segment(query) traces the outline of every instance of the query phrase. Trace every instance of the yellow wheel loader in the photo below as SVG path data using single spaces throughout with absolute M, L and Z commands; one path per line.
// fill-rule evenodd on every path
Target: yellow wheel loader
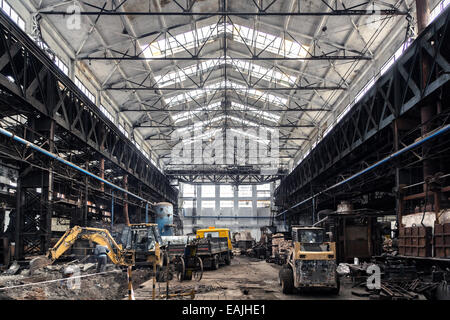
M 325 230 L 322 228 L 314 227 L 292 226 L 292 247 L 289 252 L 286 264 L 282 268 L 279 273 L 279 282 L 282 287 L 283 294 L 292 294 L 294 290 L 301 291 L 307 288 L 326 288 L 331 290 L 334 294 L 338 294 L 340 287 L 339 278 L 336 271 L 336 255 L 335 242 L 325 242 Z

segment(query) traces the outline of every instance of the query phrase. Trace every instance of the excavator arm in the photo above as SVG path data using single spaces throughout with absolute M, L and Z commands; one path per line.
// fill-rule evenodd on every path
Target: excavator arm
M 131 265 L 134 263 L 134 259 L 131 253 L 123 251 L 121 245 L 117 244 L 110 234 L 108 230 L 104 229 L 75 226 L 67 231 L 58 241 L 53 248 L 49 249 L 47 256 L 53 263 L 56 260 L 74 244 L 78 239 L 89 240 L 100 245 L 106 246 L 109 250 L 108 256 L 114 264 L 121 265 Z

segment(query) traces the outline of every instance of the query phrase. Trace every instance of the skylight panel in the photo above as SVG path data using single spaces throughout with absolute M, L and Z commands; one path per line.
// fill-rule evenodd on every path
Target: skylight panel
M 292 58 L 296 58 L 300 57 L 303 58 L 307 56 L 308 52 L 308 46 L 301 45 L 291 40 L 285 39 L 272 35 L 266 33 L 261 31 L 255 30 L 235 24 L 235 28 L 233 28 L 233 40 L 250 45 L 254 44 L 258 49 L 265 50 L 275 54 Z M 253 44 L 253 36 L 256 31 L 256 38 Z
M 239 94 L 244 92 L 250 97 L 257 100 L 270 103 L 281 106 L 286 106 L 287 102 L 287 99 L 269 93 L 254 89 L 249 89 L 245 86 L 228 80 L 226 81 L 217 82 L 213 84 L 209 85 L 203 89 L 198 89 L 179 94 L 168 99 L 167 105 L 174 106 L 183 103 L 191 101 L 198 98 L 209 94 L 215 90 L 221 90 L 226 87 L 235 89 Z
M 220 129 L 213 129 L 215 130 L 210 130 L 200 135 L 195 136 L 194 138 L 188 139 L 183 141 L 183 145 L 191 144 L 199 140 L 205 140 L 210 138 L 216 135 L 216 133 L 220 131 Z
M 274 129 L 268 127 L 252 121 L 244 119 L 245 118 L 240 118 L 233 116 L 226 115 L 227 118 L 242 124 L 243 126 L 256 127 L 260 127 L 264 128 L 269 131 L 273 133 Z
M 142 47 L 144 56 L 148 58 L 155 57 L 160 57 L 166 55 L 171 55 L 182 52 L 186 49 L 190 50 L 198 45 L 203 45 L 206 41 L 210 42 L 215 40 L 224 33 L 232 35 L 234 41 L 246 44 L 279 55 L 294 58 L 303 57 L 307 57 L 309 47 L 296 42 L 240 25 L 227 23 L 219 23 L 196 29 L 198 38 L 195 42 L 195 31 L 189 31 L 178 35 L 174 37 L 170 36 L 153 42 L 148 45 Z M 253 38 L 256 33 L 255 42 Z
M 295 76 L 289 76 L 281 72 L 271 69 L 246 61 L 237 59 L 231 60 L 232 66 L 238 70 L 244 70 L 257 78 L 261 78 L 267 81 L 271 82 L 275 82 L 283 85 L 288 87 L 294 85 L 297 79 Z
M 159 87 L 165 87 L 185 81 L 187 78 L 195 75 L 199 72 L 206 72 L 215 67 L 223 65 L 227 63 L 228 64 L 238 71 L 247 73 L 257 78 L 261 78 L 267 81 L 272 82 L 289 87 L 295 85 L 296 81 L 296 77 L 285 74 L 276 70 L 267 68 L 244 60 L 227 58 L 222 57 L 218 59 L 208 60 L 201 63 L 192 65 L 178 70 L 155 76 L 155 81 Z
M 221 106 L 221 102 L 217 102 L 212 104 L 211 104 L 203 108 L 198 108 L 192 111 L 188 111 L 172 115 L 172 119 L 173 119 L 175 123 L 181 122 L 189 119 L 201 113 L 203 113 L 207 110 L 213 110 L 217 109 Z
M 155 77 L 155 81 L 159 87 L 164 87 L 185 81 L 188 77 L 193 76 L 199 72 L 204 72 L 218 65 L 226 63 L 220 59 L 214 59 L 212 60 L 208 60 L 203 62 L 199 64 L 195 64 L 184 68 L 183 69 L 174 71 L 161 75 Z
M 211 88 L 206 88 L 204 89 L 199 89 L 193 90 L 179 94 L 173 97 L 168 99 L 168 103 L 170 106 L 174 106 L 183 103 L 187 102 L 192 101 L 198 98 L 206 95 L 210 93 L 211 92 Z
M 216 24 L 197 29 L 197 33 L 198 37 L 196 42 L 195 37 L 194 31 L 189 31 L 178 35 L 174 37 L 170 36 L 164 39 L 152 42 L 147 46 L 142 47 L 144 56 L 149 58 L 152 57 L 157 57 L 165 55 L 172 55 L 176 53 L 181 52 L 185 50 L 185 48 L 189 50 L 195 47 L 197 42 L 201 45 L 209 38 L 208 42 L 213 41 L 218 35 L 218 29 Z
M 239 91 L 244 92 L 249 96 L 257 100 L 265 102 L 269 102 L 275 104 L 283 106 L 287 104 L 287 99 L 265 92 L 263 92 L 259 90 L 254 89 L 250 89 L 243 85 L 236 83 L 237 82 L 227 81 L 225 84 L 224 80 L 222 83 L 215 84 L 216 88 L 218 85 L 224 87 L 226 86 L 234 89 L 239 92 Z
M 273 122 L 278 123 L 280 116 L 275 114 L 264 111 L 262 111 L 252 107 L 243 105 L 232 101 L 232 107 L 243 111 L 247 111 L 263 118 L 269 121 Z
M 191 131 L 194 127 L 199 128 L 213 124 L 226 118 L 237 122 L 242 124 L 243 126 L 256 127 L 260 127 L 264 128 L 269 131 L 272 132 L 275 130 L 267 126 L 251 121 L 233 116 L 227 115 L 220 115 L 211 119 L 197 122 L 194 124 L 181 128 L 177 129 L 176 132 L 180 133 L 188 131 Z
M 185 145 L 194 143 L 195 141 L 204 140 L 210 139 L 216 135 L 216 133 L 222 131 L 219 129 L 213 129 L 215 130 L 210 130 L 200 135 L 194 136 L 193 138 L 184 140 L 182 143 Z M 258 136 L 248 132 L 241 130 L 233 128 L 231 128 L 230 131 L 234 132 L 240 135 L 240 136 L 244 136 L 250 139 L 258 142 L 264 144 L 268 145 L 271 141 L 268 139 L 262 139 Z
M 180 133 L 192 130 L 195 127 L 200 128 L 207 125 L 211 125 L 211 124 L 219 121 L 225 118 L 225 115 L 220 115 L 218 116 L 208 120 L 196 122 L 195 124 L 190 125 L 183 128 L 177 129 L 176 132 Z
M 253 140 L 258 142 L 264 144 L 268 145 L 270 142 L 270 140 L 266 139 L 262 139 L 258 136 L 252 134 L 248 132 L 243 131 L 238 129 L 231 128 L 230 130 L 238 134 L 246 137 Z

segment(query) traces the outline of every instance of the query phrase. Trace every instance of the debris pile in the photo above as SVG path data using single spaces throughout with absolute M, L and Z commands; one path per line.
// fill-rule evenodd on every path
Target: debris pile
M 64 264 L 56 264 L 46 266 L 32 270 L 28 267 L 20 270 L 20 266 L 16 263 L 0 275 L 0 299 L 29 300 L 53 300 L 57 299 L 72 300 L 101 300 L 122 299 L 127 295 L 128 285 L 126 272 L 119 267 L 111 264 L 107 265 L 105 272 L 101 273 L 96 273 L 96 264 L 90 263 L 81 263 L 72 262 Z M 151 275 L 148 270 L 133 270 L 133 285 L 137 286 L 150 279 Z
M 281 233 L 277 233 L 272 236 L 272 255 L 269 262 L 273 262 L 282 265 L 286 263 L 286 260 L 292 247 L 292 240 L 286 240 L 283 234 Z
M 241 231 L 233 234 L 233 240 L 235 244 L 234 247 L 236 247 L 240 253 L 241 254 L 246 254 L 248 250 L 252 248 L 252 247 L 255 243 L 255 241 L 252 236 L 250 231 Z
M 398 260 L 393 261 L 388 260 L 375 263 L 364 263 L 360 265 L 342 263 L 338 266 L 337 270 L 340 275 L 351 277 L 353 285 L 352 295 L 363 297 L 368 297 L 373 300 L 399 300 L 450 299 L 450 288 L 447 284 L 447 280 L 450 279 L 450 272 L 441 270 L 436 267 L 432 268 L 431 274 L 418 271 L 415 265 L 410 265 L 406 261 Z M 437 297 L 440 293 L 442 297 Z
M 259 259 L 267 259 L 271 256 L 272 246 L 272 234 L 268 232 L 262 227 L 262 234 L 260 239 L 257 243 L 252 239 L 250 248 L 242 249 L 237 250 L 239 251 L 238 255 L 240 254 Z M 251 243 L 249 240 L 251 237 L 249 231 L 247 235 L 244 239 L 248 239 L 247 240 L 247 244 Z

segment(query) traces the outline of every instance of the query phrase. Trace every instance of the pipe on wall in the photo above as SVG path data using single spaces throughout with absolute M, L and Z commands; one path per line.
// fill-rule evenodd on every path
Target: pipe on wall
M 146 203 L 150 203 L 149 201 L 144 199 L 133 193 L 110 182 L 68 161 L 62 158 L 57 155 L 46 150 L 29 141 L 19 137 L 8 131 L 0 127 L 0 134 L 10 138 L 22 144 L 60 162 L 78 171 L 99 181 L 103 183 L 108 185 L 114 189 L 115 189 L 130 195 L 137 199 L 145 202 Z
M 302 201 L 283 211 L 275 216 L 276 217 L 280 216 L 297 207 L 323 194 L 356 178 L 378 167 L 387 162 L 388 162 L 404 153 L 421 145 L 449 131 L 450 131 L 450 125 L 447 125 L 431 133 L 427 136 L 413 143 L 408 146 L 393 153 L 372 165 L 363 170 L 340 182 L 335 184 L 316 194 Z

